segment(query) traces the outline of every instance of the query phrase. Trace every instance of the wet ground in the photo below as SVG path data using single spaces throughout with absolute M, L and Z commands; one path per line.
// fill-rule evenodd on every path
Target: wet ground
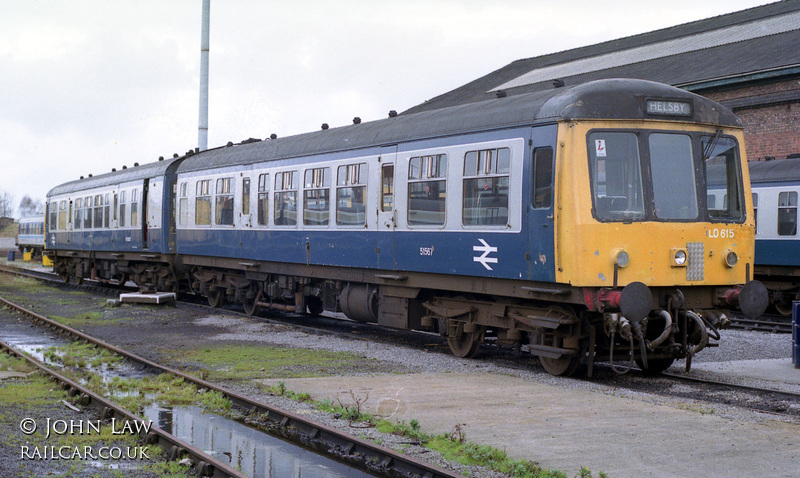
M 574 476 L 582 466 L 614 476 L 800 476 L 800 424 L 771 416 L 682 398 L 674 399 L 618 388 L 613 380 L 598 382 L 550 377 L 535 367 L 526 368 L 484 360 L 463 360 L 435 352 L 372 341 L 296 331 L 291 326 L 185 306 L 138 306 L 106 307 L 104 298 L 33 288 L 25 292 L 15 288 L 18 301 L 36 306 L 39 313 L 60 315 L 74 327 L 152 359 L 183 368 L 219 375 L 224 385 L 297 412 L 317 416 L 317 412 L 299 404 L 265 393 L 259 384 L 283 382 L 289 390 L 310 393 L 316 400 L 361 400 L 365 410 L 400 421 L 417 420 L 425 431 L 449 433 L 460 429 L 470 441 L 506 450 L 511 456 L 532 460 Z M 353 357 L 335 366 L 311 362 L 303 356 L 295 370 L 290 364 L 276 372 L 265 357 L 274 346 L 296 350 L 348 352 Z M 237 361 L 246 359 L 233 351 L 263 347 L 265 358 L 262 367 L 234 374 Z M 424 459 L 438 460 L 434 454 L 406 444 L 396 444 Z M 360 428 L 353 433 L 392 443 L 392 439 Z M 715 362 L 727 362 L 723 349 L 709 354 Z M 333 425 L 348 428 L 341 420 L 319 416 Z M 733 333 L 728 336 L 748 344 L 748 335 Z M 209 362 L 208 355 L 219 355 L 223 364 Z M 479 470 L 471 476 L 490 476 Z M 0 291 L 10 289 L 0 282 Z M 771 359 L 775 352 L 764 351 Z

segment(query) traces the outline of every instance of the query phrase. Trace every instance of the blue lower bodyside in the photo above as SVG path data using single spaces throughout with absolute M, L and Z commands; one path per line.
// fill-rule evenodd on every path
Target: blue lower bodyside
M 781 240 L 759 239 L 755 241 L 755 265 L 788 266 L 800 266 L 800 241 L 796 240 Z
M 164 250 L 164 242 L 161 229 L 148 229 L 148 243 L 146 248 L 142 243 L 142 231 L 138 229 L 134 230 L 120 230 L 53 232 L 47 233 L 47 248 L 51 250 L 70 250 L 116 252 L 137 252 L 145 250 L 149 252 L 157 253 L 168 252 Z
M 522 234 L 478 232 L 474 233 L 422 232 L 331 231 L 229 230 L 208 229 L 204 230 L 179 230 L 177 236 L 178 254 L 246 259 L 250 260 L 403 271 L 409 271 L 542 281 L 551 281 L 555 271 L 549 271 L 534 277 L 529 277 L 526 256 L 526 240 Z

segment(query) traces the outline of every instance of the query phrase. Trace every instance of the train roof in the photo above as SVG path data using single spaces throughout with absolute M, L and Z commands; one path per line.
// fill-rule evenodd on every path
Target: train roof
M 25 216 L 20 218 L 18 222 L 21 224 L 24 223 L 30 223 L 43 222 L 44 220 L 44 215 L 42 214 L 37 214 L 35 215 Z
M 660 83 L 634 79 L 604 79 L 573 86 L 558 88 L 410 114 L 404 114 L 386 119 L 276 139 L 239 144 L 208 150 L 195 155 L 183 162 L 178 169 L 180 173 L 304 156 L 391 145 L 403 142 L 543 123 L 577 119 L 654 119 L 644 109 L 646 99 L 690 100 L 693 105 L 691 117 L 658 116 L 663 120 L 690 121 L 721 126 L 741 127 L 741 122 L 731 111 L 717 103 L 692 93 Z
M 783 182 L 797 181 L 800 180 L 800 158 L 790 158 L 786 159 L 763 161 L 754 161 L 749 163 L 750 179 L 752 183 Z
M 181 160 L 183 157 L 178 158 L 171 158 L 115 171 L 95 176 L 80 179 L 61 184 L 53 188 L 48 192 L 47 197 L 62 194 L 92 189 L 105 186 L 117 184 L 140 179 L 157 177 L 163 175 L 172 164 Z

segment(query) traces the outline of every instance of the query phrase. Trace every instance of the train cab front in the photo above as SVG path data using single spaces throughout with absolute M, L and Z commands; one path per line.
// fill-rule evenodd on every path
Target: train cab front
M 559 281 L 581 286 L 592 322 L 605 333 L 596 333 L 596 358 L 608 360 L 619 373 L 629 370 L 635 362 L 645 371 L 657 372 L 668 368 L 675 359 L 685 358 L 690 368 L 691 357 L 706 347 L 719 344 L 719 330 L 727 326 L 731 309 L 739 309 L 749 316 L 760 316 L 767 304 L 767 294 L 763 284 L 752 280 L 755 231 L 746 159 L 740 146 L 744 140 L 740 129 L 694 124 L 683 124 L 653 121 L 627 125 L 618 121 L 579 122 L 561 131 L 567 136 L 583 137 L 587 148 L 564 152 L 564 158 L 575 163 L 561 179 L 562 209 L 558 212 Z

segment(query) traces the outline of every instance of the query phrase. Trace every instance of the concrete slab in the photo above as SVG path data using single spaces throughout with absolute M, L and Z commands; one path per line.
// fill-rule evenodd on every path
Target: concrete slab
M 693 370 L 700 370 L 710 372 L 769 381 L 787 383 L 800 385 L 800 369 L 794 367 L 790 358 L 784 359 L 768 359 L 722 362 L 697 362 L 692 364 Z
M 119 300 L 124 303 L 136 303 L 157 304 L 174 303 L 176 299 L 176 294 L 164 292 L 148 293 L 147 294 L 136 292 L 138 293 L 128 293 L 120 294 Z
M 23 378 L 27 377 L 30 373 L 25 373 L 10 371 L 0 371 L 0 380 L 3 380 L 13 378 Z
M 398 421 L 416 419 L 427 433 L 451 433 L 458 424 L 470 441 L 505 450 L 511 457 L 536 461 L 546 468 L 560 469 L 570 476 L 584 465 L 594 472 L 604 471 L 613 477 L 665 477 L 800 476 L 800 425 L 769 420 L 759 423 L 724 418 L 714 415 L 713 409 L 699 409 L 691 404 L 668 406 L 637 399 L 614 396 L 613 388 L 605 392 L 571 389 L 568 384 L 557 386 L 505 375 L 444 373 L 268 380 L 263 382 L 272 385 L 282 380 L 290 390 L 310 393 L 314 399 L 326 399 L 352 406 L 351 390 L 357 400 L 363 401 L 362 410 Z

